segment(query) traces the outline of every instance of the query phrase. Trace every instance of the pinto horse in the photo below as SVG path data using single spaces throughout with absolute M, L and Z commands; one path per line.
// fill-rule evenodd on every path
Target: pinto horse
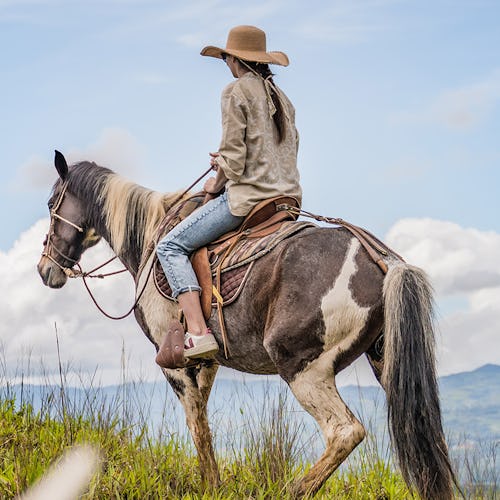
M 279 374 L 303 407 L 319 424 L 325 440 L 325 452 L 293 487 L 297 497 L 315 494 L 364 437 L 365 429 L 341 398 L 335 383 L 335 376 L 362 354 L 366 355 L 376 377 L 386 392 L 391 439 L 404 480 L 425 499 L 452 499 L 454 478 L 442 427 L 435 368 L 432 289 L 423 271 L 405 263 L 391 251 L 384 259 L 389 271 L 384 274 L 350 232 L 342 228 L 321 228 L 314 225 L 278 244 L 271 252 L 257 260 L 238 300 L 224 308 L 229 356 L 225 358 L 222 348 L 214 360 L 201 361 L 198 365 L 179 369 L 163 369 L 165 375 L 184 408 L 188 426 L 198 453 L 202 479 L 206 484 L 216 486 L 219 478 L 207 415 L 207 401 L 219 365 L 254 374 Z M 63 154 L 56 152 L 55 165 L 60 178 L 54 184 L 49 203 L 51 221 L 38 271 L 45 285 L 54 288 L 62 288 L 84 251 L 104 238 L 134 278 L 140 295 L 134 309 L 136 319 L 146 336 L 158 349 L 170 321 L 178 316 L 177 305 L 159 295 L 147 270 L 152 265 L 154 254 L 151 250 L 155 231 L 179 194 L 161 194 L 130 182 L 108 169 L 86 161 L 68 167 Z M 213 314 L 208 324 L 221 346 L 222 338 L 217 316 Z

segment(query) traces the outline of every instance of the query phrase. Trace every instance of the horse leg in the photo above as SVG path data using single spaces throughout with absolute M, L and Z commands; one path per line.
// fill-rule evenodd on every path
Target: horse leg
M 203 363 L 199 365 L 181 370 L 163 370 L 169 382 L 182 405 L 186 415 L 186 422 L 197 450 L 202 482 L 205 487 L 210 486 L 215 487 L 219 485 L 220 479 L 214 452 L 211 433 L 208 422 L 207 405 L 210 393 L 219 365 L 215 363 Z
M 319 459 L 295 487 L 295 494 L 299 497 L 315 494 L 329 477 L 363 439 L 365 435 L 364 427 L 356 418 L 340 397 L 335 384 L 331 351 L 327 351 L 307 366 L 305 370 L 299 373 L 289 384 L 292 391 L 305 410 L 309 412 L 318 423 L 322 431 L 327 448 Z

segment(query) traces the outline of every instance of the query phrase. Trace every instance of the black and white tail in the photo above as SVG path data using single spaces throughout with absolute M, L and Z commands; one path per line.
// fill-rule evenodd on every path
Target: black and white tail
M 454 498 L 452 485 L 456 482 L 449 458 L 442 426 L 435 362 L 435 344 L 433 318 L 433 291 L 424 272 L 418 268 L 403 263 L 390 268 L 384 280 L 384 297 L 385 319 L 384 334 L 385 338 L 383 384 L 387 394 L 388 416 L 391 439 L 403 477 L 408 485 L 412 485 L 425 500 L 446 500 Z

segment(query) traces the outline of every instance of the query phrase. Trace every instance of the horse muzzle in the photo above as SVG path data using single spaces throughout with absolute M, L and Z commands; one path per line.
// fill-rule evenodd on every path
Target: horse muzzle
M 38 272 L 44 284 L 45 285 L 51 288 L 60 288 L 66 284 L 68 277 L 66 273 L 52 262 L 46 257 L 42 256 L 37 266 Z

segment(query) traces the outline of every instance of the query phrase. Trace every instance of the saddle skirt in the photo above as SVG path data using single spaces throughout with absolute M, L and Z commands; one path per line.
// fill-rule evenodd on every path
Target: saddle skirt
M 209 246 L 197 251 L 192 258 L 193 267 L 199 279 L 202 289 L 202 302 L 208 302 L 212 307 L 229 305 L 237 299 L 243 288 L 255 261 L 270 252 L 281 242 L 306 228 L 316 225 L 309 222 L 295 222 L 295 217 L 286 212 L 286 204 L 280 203 L 283 199 L 270 201 L 276 201 L 274 210 L 265 207 L 265 218 L 259 217 L 253 218 L 258 222 L 256 226 L 248 227 L 247 219 L 243 222 L 242 227 L 238 230 L 223 236 Z M 188 199 L 177 207 L 174 214 L 169 214 L 168 218 L 162 224 L 157 237 L 157 241 L 197 207 L 202 204 L 202 198 L 197 200 L 198 195 Z M 154 280 L 157 290 L 166 298 L 173 301 L 172 292 L 157 257 L 154 266 Z M 263 214 L 257 210 L 257 215 Z M 209 271 L 202 269 L 206 266 Z M 203 294 L 207 295 L 204 301 Z M 290 197 L 284 200 L 289 201 Z

